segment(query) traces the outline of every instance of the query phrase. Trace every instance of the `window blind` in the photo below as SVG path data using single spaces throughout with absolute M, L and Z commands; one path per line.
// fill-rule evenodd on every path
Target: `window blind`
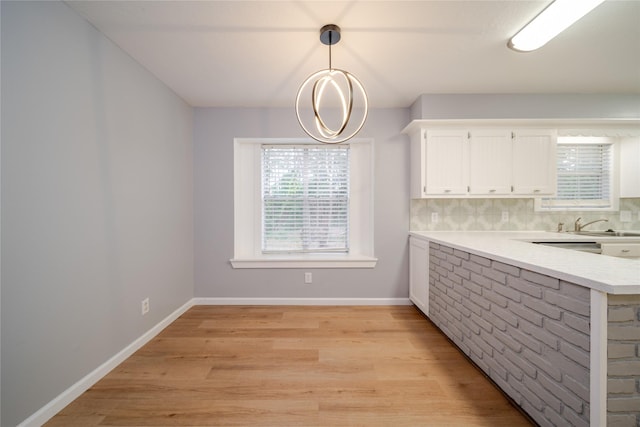
M 274 146 L 264 145 L 262 151 L 262 253 L 294 253 L 349 252 L 349 145 L 320 147 L 312 146 Z
M 557 194 L 555 198 L 546 199 L 544 204 L 553 207 L 607 208 L 611 206 L 612 144 L 559 144 L 557 148 Z

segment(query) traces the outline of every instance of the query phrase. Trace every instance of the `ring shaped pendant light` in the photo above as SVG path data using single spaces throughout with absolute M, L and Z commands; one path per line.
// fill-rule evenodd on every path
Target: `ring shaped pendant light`
M 340 28 L 335 25 L 326 25 L 320 29 L 320 41 L 329 46 L 329 68 L 317 72 L 308 77 L 301 86 L 296 97 L 296 115 L 301 126 L 308 135 L 319 142 L 333 144 L 344 142 L 356 135 L 364 125 L 368 112 L 368 99 L 363 86 L 357 78 L 347 71 L 332 68 L 331 59 L 331 45 L 336 44 L 340 39 Z

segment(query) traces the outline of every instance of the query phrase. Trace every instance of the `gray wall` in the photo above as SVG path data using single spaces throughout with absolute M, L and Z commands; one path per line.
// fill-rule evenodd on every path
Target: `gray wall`
M 62 2 L 15 2 L 1 1 L 2 106 L 2 242 L 2 357 L 2 426 L 11 426 L 19 423 L 132 342 L 193 296 L 193 204 L 192 109 Z M 143 317 L 139 311 L 142 298 L 150 296 L 151 312 Z
M 408 257 L 407 232 L 409 225 L 409 169 L 409 146 L 407 137 L 399 132 L 409 123 L 409 109 L 384 109 L 371 111 L 366 124 L 359 136 L 375 138 L 375 213 L 375 255 L 380 259 L 375 269 L 319 269 L 315 270 L 253 269 L 233 269 L 228 262 L 234 252 L 233 225 L 233 137 L 304 137 L 297 123 L 293 109 L 244 109 L 202 108 L 195 111 L 194 159 L 195 209 L 195 297 L 309 298 L 313 297 L 334 298 L 348 297 L 361 298 L 406 298 L 408 294 Z M 313 284 L 304 285 L 304 271 L 313 271 Z
M 509 119 L 515 118 L 544 119 L 640 119 L 640 95 L 636 94 L 424 94 L 419 96 L 411 107 L 411 119 Z

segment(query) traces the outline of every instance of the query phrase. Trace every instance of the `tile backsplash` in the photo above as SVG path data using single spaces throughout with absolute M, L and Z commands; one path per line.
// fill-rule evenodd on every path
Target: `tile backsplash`
M 578 216 L 582 218 L 581 222 L 585 223 L 605 217 L 609 222 L 600 222 L 589 226 L 589 230 L 605 230 L 610 228 L 616 230 L 640 230 L 640 198 L 632 198 L 620 199 L 619 210 L 606 212 L 582 211 L 547 212 L 538 212 L 534 210 L 534 200 L 530 198 L 521 199 L 411 199 L 410 214 L 410 229 L 415 231 L 438 230 L 545 230 L 552 231 L 557 229 L 558 223 L 564 223 L 564 230 L 573 231 L 574 223 Z

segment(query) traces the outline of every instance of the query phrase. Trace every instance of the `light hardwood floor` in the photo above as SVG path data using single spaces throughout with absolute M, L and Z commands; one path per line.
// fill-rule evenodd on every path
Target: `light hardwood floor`
M 46 426 L 420 426 L 531 426 L 530 422 L 413 306 L 366 307 L 250 306 L 195 306 L 52 419 Z

